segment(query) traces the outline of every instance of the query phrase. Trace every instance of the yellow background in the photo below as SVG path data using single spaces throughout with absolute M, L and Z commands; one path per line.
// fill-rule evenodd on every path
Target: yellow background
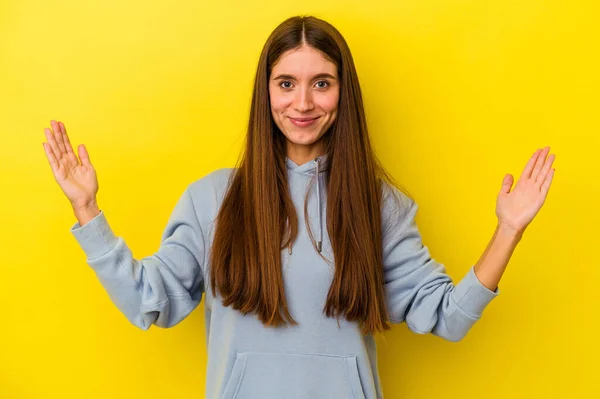
M 379 341 L 379 367 L 386 398 L 600 398 L 597 377 L 600 345 L 598 341 L 599 215 L 598 119 L 600 12 L 595 0 L 461 1 L 457 0 L 363 1 L 241 2 L 55 1 L 5 0 L 0 3 L 0 42 L 1 184 L 0 209 L 2 258 L 0 273 L 0 398 L 203 398 L 206 364 L 203 304 L 176 328 L 142 331 L 127 322 L 106 295 L 69 230 L 75 220 L 67 200 L 55 182 L 43 150 L 44 130 L 52 119 L 64 121 L 74 146 L 85 143 L 100 177 L 98 201 L 114 229 L 139 258 L 155 251 L 171 210 L 185 186 L 216 168 L 233 166 L 243 142 L 255 69 L 264 41 L 277 24 L 293 14 L 313 14 L 331 22 L 343 33 L 355 57 L 374 145 L 383 162 L 420 204 L 418 223 L 433 256 L 458 280 L 479 259 L 495 228 L 495 202 L 505 172 L 518 177 L 533 151 L 548 144 L 557 156 L 555 178 L 546 203 L 517 248 L 500 285 L 501 293 L 462 342 L 453 344 L 430 335 L 418 337 L 401 324 Z

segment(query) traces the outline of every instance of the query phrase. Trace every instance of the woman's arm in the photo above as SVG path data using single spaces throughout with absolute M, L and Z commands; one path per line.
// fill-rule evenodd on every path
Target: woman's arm
M 390 320 L 396 323 L 406 322 L 411 331 L 422 334 L 431 333 L 451 341 L 458 341 L 465 336 L 476 321 L 480 319 L 485 308 L 499 293 L 498 284 L 510 257 L 521 237 L 525 226 L 529 224 L 543 203 L 550 184 L 552 173 L 550 169 L 552 155 L 544 165 L 538 156 L 542 154 L 538 150 L 526 167 L 522 177 L 515 190 L 511 194 L 512 176 L 508 175 L 504 179 L 502 191 L 498 198 L 497 213 L 499 221 L 496 231 L 478 263 L 469 269 L 463 278 L 455 284 L 446 272 L 444 265 L 433 259 L 423 242 L 415 220 L 419 205 L 393 187 L 385 193 L 382 211 L 383 229 L 384 274 L 387 304 Z M 549 178 L 543 178 L 544 172 Z
M 499 283 L 516 246 L 520 241 L 525 230 L 544 204 L 555 172 L 551 167 L 555 157 L 554 153 L 548 156 L 550 146 L 536 151 L 526 165 L 513 191 L 510 191 L 513 183 L 513 175 L 507 174 L 504 178 L 501 191 L 498 196 L 496 210 L 498 222 L 495 232 L 489 244 L 474 268 L 477 277 L 485 286 L 492 290 L 496 288 Z
M 113 303 L 126 317 L 131 323 L 143 330 L 149 329 L 153 324 L 165 328 L 174 326 L 180 322 L 197 307 L 204 293 L 204 237 L 195 209 L 189 186 L 180 197 L 172 212 L 162 235 L 160 246 L 154 254 L 140 259 L 134 257 L 132 251 L 122 237 L 116 235 L 109 224 L 105 214 L 101 212 L 82 226 L 78 221 L 71 227 L 70 231 L 86 255 L 86 262 L 91 267 Z

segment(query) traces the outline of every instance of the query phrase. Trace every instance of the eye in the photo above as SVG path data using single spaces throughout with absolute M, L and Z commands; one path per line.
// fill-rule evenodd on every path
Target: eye
M 325 88 L 329 86 L 329 82 L 327 81 L 323 81 L 325 80 L 317 82 L 317 86 L 320 83 L 324 83 L 325 85 L 323 86 L 318 87 L 320 88 Z
M 291 88 L 291 83 L 290 81 L 283 81 L 278 85 L 282 88 L 287 89 Z M 290 84 L 290 86 L 282 86 L 287 83 Z

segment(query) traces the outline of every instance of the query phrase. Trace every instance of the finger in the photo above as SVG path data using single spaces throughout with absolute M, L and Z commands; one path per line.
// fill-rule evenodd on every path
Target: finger
M 52 119 L 51 123 L 52 129 L 53 130 L 56 141 L 57 141 L 58 147 L 62 154 L 66 155 L 67 152 L 63 141 L 62 134 L 59 127 L 58 123 Z
M 520 180 L 523 181 L 528 180 L 530 177 L 536 161 L 537 161 L 540 151 L 540 149 L 537 149 L 529 160 L 524 169 L 521 175 Z
M 546 158 L 549 151 L 550 147 L 546 146 L 542 151 L 538 157 L 536 162 L 532 173 L 531 178 L 535 182 L 540 174 L 542 167 L 546 161 Z
M 43 146 L 48 160 L 51 167 L 54 173 L 59 167 L 59 165 L 53 153 L 51 148 L 48 143 L 43 143 Z
M 511 174 L 507 174 L 504 178 L 502 184 L 502 193 L 508 194 L 509 193 L 514 182 L 513 180 L 514 180 L 513 176 Z
M 79 157 L 81 160 L 82 164 L 89 168 L 93 167 L 90 160 L 89 155 L 85 147 L 85 145 L 81 144 L 78 148 Z
M 549 191 L 554 175 L 555 169 L 551 169 L 548 174 L 541 187 L 541 192 L 543 196 L 544 201 Z
M 63 123 L 59 121 L 58 123 L 62 136 L 68 156 L 76 163 L 80 163 L 76 156 L 74 152 L 66 131 L 66 129 Z
M 548 173 L 555 159 L 555 155 L 554 154 L 550 154 L 545 163 L 539 175 L 536 180 L 536 183 L 540 185 L 541 186 L 544 182 L 548 175 Z
M 62 162 L 61 161 L 61 153 L 59 149 L 54 136 L 50 128 L 45 128 L 44 131 L 49 145 L 53 155 L 58 163 Z

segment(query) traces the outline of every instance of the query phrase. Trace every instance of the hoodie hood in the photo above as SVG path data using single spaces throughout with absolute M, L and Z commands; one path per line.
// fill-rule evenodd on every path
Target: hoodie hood
M 313 176 L 316 172 L 317 168 L 317 163 L 319 168 L 319 172 L 323 172 L 327 170 L 328 158 L 327 154 L 325 154 L 306 162 L 306 163 L 299 165 L 287 157 L 285 158 L 287 170 L 296 173 Z M 320 162 L 316 161 L 320 159 Z
M 326 154 L 324 154 L 309 161 L 301 165 L 299 165 L 287 157 L 285 158 L 287 170 L 292 172 L 309 176 L 316 180 L 317 199 L 318 211 L 318 234 L 317 249 L 319 253 L 322 251 L 323 234 L 321 202 L 322 198 L 320 178 L 315 178 L 326 170 L 327 170 L 327 162 L 328 158 Z M 292 242 L 288 246 L 288 253 L 292 255 Z

